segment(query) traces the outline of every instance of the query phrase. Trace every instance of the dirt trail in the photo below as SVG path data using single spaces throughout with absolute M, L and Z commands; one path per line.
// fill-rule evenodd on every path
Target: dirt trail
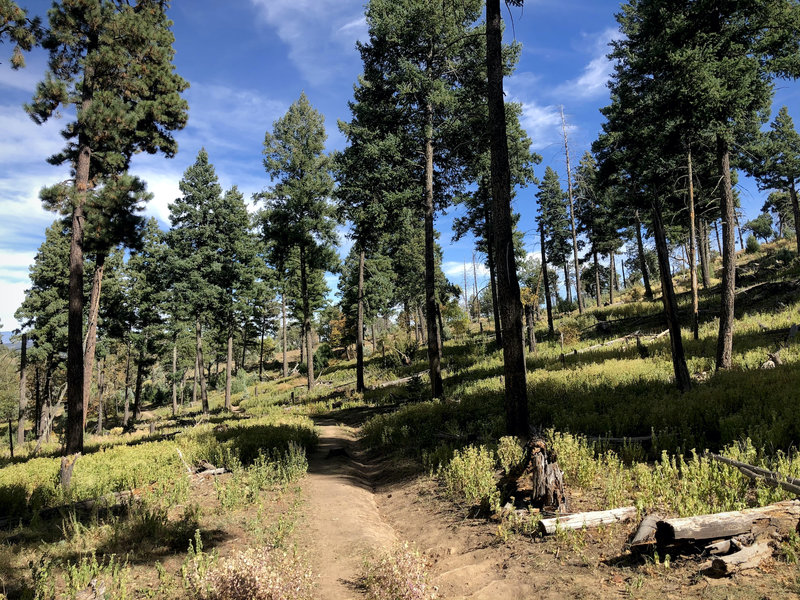
M 342 600 L 362 597 L 357 581 L 361 573 L 364 558 L 374 551 L 392 547 L 397 540 L 394 529 L 381 518 L 372 489 L 376 474 L 376 468 L 365 463 L 356 443 L 354 430 L 340 425 L 329 419 L 321 419 L 316 422 L 320 436 L 319 448 L 309 459 L 309 470 L 303 485 L 306 500 L 305 539 L 313 572 L 318 576 L 318 597 L 322 600 Z

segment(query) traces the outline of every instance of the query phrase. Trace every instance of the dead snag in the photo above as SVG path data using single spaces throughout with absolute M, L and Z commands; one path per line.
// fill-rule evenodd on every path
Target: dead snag
M 529 441 L 525 444 L 523 458 L 516 468 L 502 478 L 500 488 L 505 498 L 514 497 L 517 502 L 529 501 L 532 506 L 545 507 L 562 512 L 568 511 L 567 497 L 563 480 L 563 473 L 558 465 L 556 453 L 552 449 L 547 447 L 545 440 L 539 435 L 533 435 Z

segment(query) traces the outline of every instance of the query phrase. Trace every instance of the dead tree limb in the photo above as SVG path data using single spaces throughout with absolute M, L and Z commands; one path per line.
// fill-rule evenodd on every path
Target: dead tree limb
M 752 479 L 763 481 L 768 485 L 775 487 L 780 487 L 788 492 L 800 495 L 800 479 L 780 474 L 780 473 L 731 459 L 712 453 L 706 455 L 713 459 L 736 468 L 746 476 Z

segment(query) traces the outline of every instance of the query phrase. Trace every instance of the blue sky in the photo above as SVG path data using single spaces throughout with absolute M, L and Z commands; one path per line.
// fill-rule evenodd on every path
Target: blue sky
M 186 95 L 191 108 L 188 127 L 177 134 L 179 154 L 170 160 L 157 156 L 136 156 L 132 171 L 144 179 L 155 196 L 146 213 L 158 218 L 164 228 L 168 227 L 168 204 L 179 196 L 178 181 L 204 145 L 225 189 L 237 184 L 247 197 L 269 185 L 261 160 L 264 134 L 304 90 L 313 105 L 325 115 L 329 150 L 342 148 L 343 140 L 336 127 L 337 119 L 348 119 L 347 102 L 361 67 L 355 41 L 366 37 L 362 0 L 173 0 L 170 15 L 174 23 L 177 71 L 192 84 Z M 614 14 L 620 4 L 609 0 L 527 0 L 524 10 L 514 9 L 505 34 L 524 44 L 518 71 L 505 83 L 508 98 L 524 104 L 523 124 L 544 160 L 539 175 L 548 164 L 565 176 L 559 109 L 563 104 L 568 124 L 572 157 L 575 164 L 599 131 L 601 119 L 598 109 L 608 102 L 606 83 L 608 77 L 607 44 L 616 34 Z M 67 178 L 67 170 L 47 165 L 46 158 L 60 149 L 62 121 L 36 126 L 21 109 L 45 71 L 46 57 L 41 50 L 28 55 L 26 69 L 13 72 L 8 65 L 9 46 L 0 47 L 0 199 L 0 322 L 5 330 L 18 326 L 12 316 L 29 285 L 28 268 L 54 215 L 43 210 L 37 196 L 41 187 Z M 444 251 L 444 270 L 455 283 L 462 281 L 463 260 L 471 261 L 472 239 L 451 243 L 451 223 L 457 207 L 436 219 Z M 529 251 L 534 252 L 535 187 L 519 191 L 516 203 Z M 756 215 L 765 196 L 744 180 L 741 191 L 746 215 Z M 800 99 L 800 85 L 781 83 L 776 103 L 787 104 L 792 115 Z M 50 1 L 18 0 L 32 13 L 44 16 Z M 343 235 L 343 253 L 350 244 Z

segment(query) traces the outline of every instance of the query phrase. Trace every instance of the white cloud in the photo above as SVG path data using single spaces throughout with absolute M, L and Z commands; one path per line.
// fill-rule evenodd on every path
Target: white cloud
M 522 102 L 522 113 L 521 124 L 532 140 L 531 147 L 536 150 L 544 148 L 557 143 L 562 143 L 560 106 L 552 105 L 541 105 L 533 101 L 529 102 Z
M 275 29 L 279 37 L 289 48 L 289 58 L 308 81 L 315 84 L 321 84 L 335 79 L 348 59 L 358 60 L 354 45 L 357 39 L 364 39 L 366 32 L 362 0 L 251 0 L 266 23 Z
M 597 35 L 585 37 L 593 38 L 593 57 L 585 67 L 579 76 L 566 82 L 554 89 L 554 95 L 558 97 L 566 97 L 574 99 L 592 99 L 607 93 L 607 83 L 611 76 L 612 66 L 606 55 L 609 53 L 609 42 L 618 39 L 621 35 L 617 29 L 610 28 Z
M 442 261 L 442 269 L 446 276 L 452 281 L 463 286 L 465 263 L 456 261 Z M 489 269 L 482 263 L 476 263 L 476 269 L 479 280 L 483 280 L 489 278 Z M 468 285 L 472 287 L 474 278 L 473 275 L 472 264 L 468 262 L 466 265 L 466 269 Z
M 19 323 L 13 316 L 23 301 L 25 291 L 30 285 L 29 281 L 21 282 L 7 282 L 0 271 L 0 282 L 2 285 L 3 292 L 0 296 L 0 323 L 4 330 L 13 330 L 19 327 Z

